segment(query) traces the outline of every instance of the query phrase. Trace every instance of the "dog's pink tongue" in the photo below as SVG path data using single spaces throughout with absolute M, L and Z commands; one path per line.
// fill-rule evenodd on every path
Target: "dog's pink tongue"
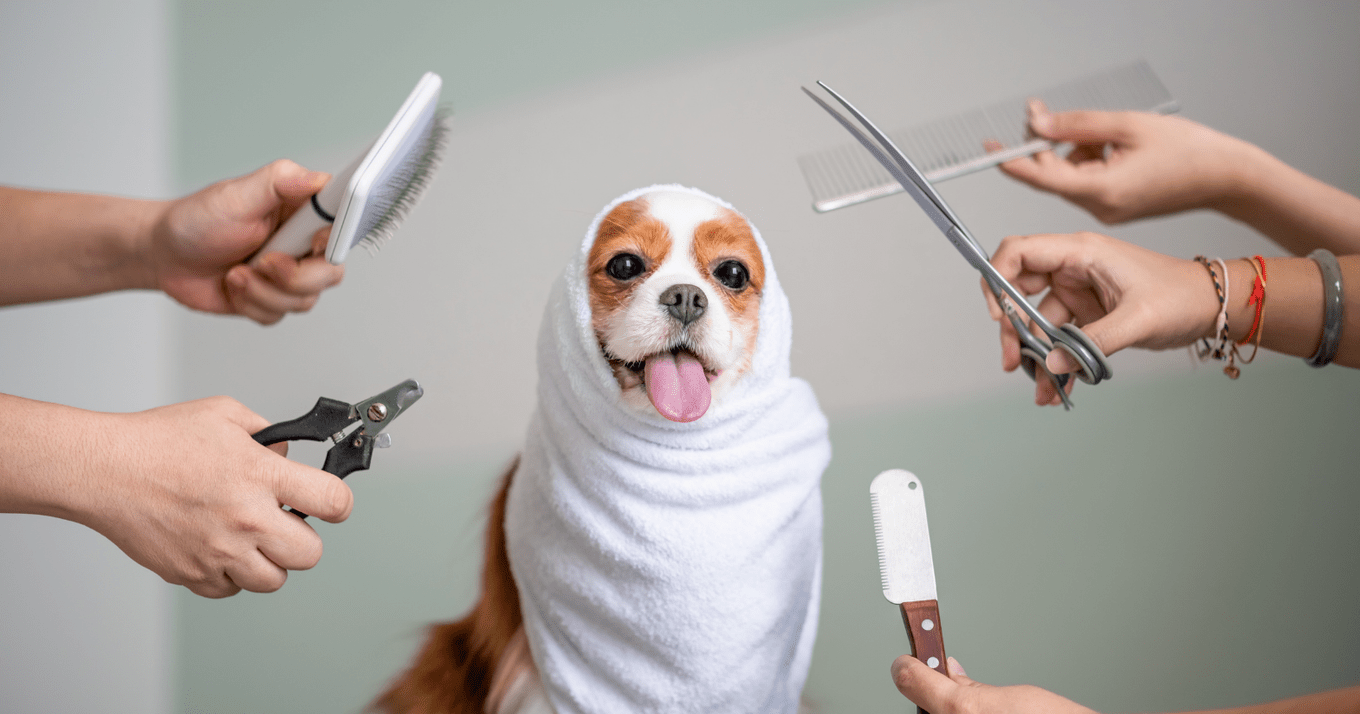
M 702 417 L 710 406 L 711 392 L 708 379 L 700 362 L 689 352 L 682 350 L 673 353 L 664 353 L 648 358 L 646 362 L 644 378 L 649 399 L 660 414 L 671 421 L 690 422 Z

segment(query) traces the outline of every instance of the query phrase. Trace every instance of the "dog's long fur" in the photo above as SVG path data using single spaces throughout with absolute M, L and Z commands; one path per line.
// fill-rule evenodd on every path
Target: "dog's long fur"
M 503 476 L 496 496 L 489 506 L 485 536 L 485 552 L 480 597 L 470 612 L 460 620 L 431 625 L 426 643 L 415 659 L 410 669 L 370 706 L 376 711 L 410 714 L 482 714 L 487 711 L 495 712 L 509 687 L 520 673 L 533 666 L 525 647 L 520 647 L 520 657 L 507 657 L 522 627 L 518 589 L 511 572 L 505 545 L 504 517 L 509 486 L 519 462 L 517 457 Z

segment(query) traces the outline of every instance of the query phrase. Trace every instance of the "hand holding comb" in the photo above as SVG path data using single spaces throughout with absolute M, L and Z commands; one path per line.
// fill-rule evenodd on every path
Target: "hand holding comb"
M 874 478 L 869 488 L 884 596 L 899 607 L 910 641 L 913 656 L 942 674 L 948 674 L 940 620 L 935 576 L 922 486 L 918 477 L 904 470 L 888 470 Z

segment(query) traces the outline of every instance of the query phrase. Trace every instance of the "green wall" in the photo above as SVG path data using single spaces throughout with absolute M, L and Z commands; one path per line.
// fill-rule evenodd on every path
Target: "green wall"
M 829 712 L 910 711 L 889 683 L 887 665 L 907 647 L 897 613 L 881 596 L 865 490 L 870 479 L 885 468 L 911 468 L 927 485 L 947 646 L 981 682 L 1044 685 L 1104 711 L 1180 710 L 1251 702 L 1360 681 L 1360 518 L 1360 482 L 1353 441 L 1360 415 L 1360 373 L 1336 368 L 1314 372 L 1295 360 L 1262 359 L 1233 383 L 1211 368 L 1169 376 L 1170 354 L 1154 369 L 1130 370 L 1095 388 L 1081 388 L 1074 413 L 1033 408 L 1018 390 L 831 413 L 834 459 L 825 477 L 827 559 L 822 624 L 807 694 Z M 595 81 L 639 81 L 702 53 L 758 44 L 783 33 L 836 32 L 846 17 L 871 24 L 882 3 L 830 1 L 498 3 L 216 2 L 182 0 L 175 4 L 177 172 L 182 184 L 200 184 L 283 156 L 328 155 L 379 127 L 420 71 L 439 71 L 456 109 L 502 117 Z M 178 708 L 185 712 L 358 711 L 412 653 L 424 623 L 460 614 L 475 591 L 482 510 L 513 447 L 487 446 L 424 467 L 376 470 L 352 479 L 359 507 L 344 525 L 317 524 L 327 551 L 318 569 L 293 575 L 281 592 L 210 601 L 181 592 L 177 600 Z M 918 43 L 950 34 L 958 76 L 989 76 L 1014 53 L 1001 41 L 969 46 L 970 33 L 1010 34 L 970 8 L 918 3 L 949 24 L 913 26 Z M 1226 25 L 1236 48 L 1267 25 L 1237 28 L 1270 4 L 1255 3 L 1228 18 L 1215 3 L 1198 2 L 1189 33 Z M 1222 116 L 1262 116 L 1258 99 L 1204 91 L 1186 98 Z M 1072 226 L 1056 201 L 1026 195 L 1009 218 Z M 1121 62 L 1138 38 L 1108 42 L 1065 29 L 1103 63 Z M 1162 64 L 1186 82 L 1223 53 L 1206 44 L 1202 56 Z M 817 61 L 842 74 L 906 72 L 889 62 L 845 68 L 829 50 Z M 818 294 L 805 287 L 821 276 L 789 270 L 785 277 L 804 281 L 802 316 Z M 1352 117 L 1344 91 L 1336 106 L 1319 106 L 1316 117 Z M 794 357 L 825 347 L 811 331 L 799 334 Z M 968 372 L 904 374 L 904 379 L 966 381 Z M 1158 38 L 1164 49 L 1200 47 L 1171 32 Z M 1112 27 L 1085 3 L 1079 26 Z M 1052 17 L 1080 15 L 1061 3 L 1039 3 Z M 789 266 L 797 244 L 780 246 L 780 266 Z M 1119 12 L 1143 17 L 1135 3 L 1113 4 Z M 488 181 L 514 182 L 480 163 Z M 771 129 L 775 136 L 793 136 L 795 123 Z M 819 394 L 832 394 L 838 385 L 820 381 Z M 303 329 L 293 318 L 273 330 Z M 726 131 L 717 120 L 697 131 Z
M 445 81 L 444 97 L 460 112 L 514 100 L 572 82 L 650 66 L 786 28 L 885 4 L 885 0 L 761 0 L 756 2 L 628 0 L 592 0 L 588 2 L 544 2 L 540 0 L 451 1 L 413 0 L 364 1 L 180 0 L 174 3 L 177 113 L 176 161 L 180 182 L 192 187 L 249 170 L 276 158 L 349 143 L 382 127 L 418 77 L 427 70 L 439 73 Z
M 891 711 L 897 695 L 885 673 L 892 658 L 906 649 L 897 611 L 881 597 L 866 494 L 869 478 L 890 467 L 908 468 L 921 477 L 926 490 L 946 647 L 979 682 L 1042 685 L 1103 712 L 1181 711 L 1239 705 L 1360 683 L 1360 459 L 1353 448 L 1360 419 L 1360 372 L 1338 368 L 1317 372 L 1297 360 L 1250 366 L 1235 383 L 1212 367 L 1176 377 L 1118 380 L 1078 391 L 1079 405 L 1073 412 L 1034 408 L 1022 400 L 996 398 L 833 420 L 834 461 L 824 480 L 827 519 L 825 603 L 809 691 L 826 702 L 828 712 Z
M 833 461 L 825 476 L 826 558 L 822 619 L 807 695 L 827 713 L 908 711 L 887 675 L 889 663 L 908 648 L 898 613 L 881 595 L 867 494 L 870 478 L 886 468 L 909 468 L 926 485 L 946 647 L 976 679 L 995 684 L 1031 683 L 1053 689 L 1101 711 L 1173 711 L 1243 704 L 1356 683 L 1360 654 L 1360 480 L 1353 446 L 1360 417 L 1360 372 L 1336 368 L 1320 371 L 1282 360 L 1249 369 L 1234 383 L 1212 368 L 1177 377 L 1124 379 L 1081 390 L 1076 411 L 1039 409 L 1011 396 L 947 404 L 921 404 L 875 415 L 832 416 Z M 352 479 L 359 507 L 344 525 L 315 524 L 327 544 L 321 566 L 292 576 L 281 592 L 212 601 L 185 595 L 178 600 L 180 707 L 196 714 L 273 711 L 358 711 L 413 654 L 423 624 L 456 616 L 470 605 L 476 582 L 484 509 L 508 452 L 418 473 L 371 472 Z

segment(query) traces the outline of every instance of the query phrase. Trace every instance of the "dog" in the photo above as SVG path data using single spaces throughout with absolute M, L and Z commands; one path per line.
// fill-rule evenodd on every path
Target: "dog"
M 798 564 L 775 563 L 772 570 L 789 573 L 793 614 L 772 614 L 753 641 L 769 644 L 771 631 L 784 634 L 774 656 L 751 655 L 785 662 L 772 664 L 779 675 L 748 673 L 746 678 L 785 679 L 767 701 L 787 701 L 787 689 L 801 690 L 815 625 L 820 573 L 820 473 L 829 457 L 824 420 L 805 384 L 787 378 L 787 345 L 768 347 L 766 389 L 751 387 L 762 331 L 762 308 L 773 274 L 754 226 L 730 206 L 697 190 L 665 185 L 626 194 L 600 213 L 555 304 L 577 301 L 590 315 L 557 318 L 551 303 L 540 340 L 540 406 L 535 423 L 558 412 L 567 425 L 608 413 L 591 432 L 610 444 L 617 424 L 648 431 L 639 444 L 700 433 L 706 416 L 747 427 L 777 419 L 788 423 L 745 435 L 791 453 L 803 449 L 796 488 L 770 488 L 789 497 L 759 512 L 774 514 L 761 543 L 796 522 L 796 543 L 777 551 Z M 632 613 L 633 603 L 657 593 L 676 595 L 711 565 L 707 555 L 666 554 L 663 577 L 647 574 L 665 537 L 684 544 L 712 529 L 681 526 L 676 537 L 640 526 L 638 535 L 620 528 L 622 545 L 600 546 L 589 526 L 576 533 L 582 547 L 548 555 L 544 552 L 574 539 L 536 511 L 520 480 L 545 471 L 543 452 L 534 444 L 564 429 L 531 426 L 529 444 L 503 476 L 489 510 L 479 599 L 461 620 L 434 625 L 412 665 L 371 705 L 373 710 L 395 714 L 500 714 L 653 709 L 688 710 L 689 704 L 655 704 L 648 678 L 624 676 L 621 682 L 593 679 L 603 667 L 591 659 L 614 647 L 639 647 L 640 654 L 620 657 L 624 667 L 656 658 L 667 681 L 654 686 L 667 691 L 703 691 L 708 674 L 687 672 L 686 643 L 711 642 L 753 620 L 718 602 L 690 617 L 677 614 L 679 635 L 655 637 L 655 622 L 678 608 Z M 603 606 L 614 585 L 597 598 L 595 590 L 631 557 L 638 560 L 618 577 L 635 578 L 638 596 Z M 543 483 L 559 483 L 568 472 L 593 488 L 607 482 L 605 466 L 598 476 L 552 466 Z M 766 559 L 757 542 L 721 576 L 719 583 L 739 580 L 751 558 Z M 663 510 L 677 497 L 688 502 L 683 479 L 661 476 Z M 556 365 L 585 363 L 580 379 L 548 379 Z M 578 327 L 593 354 L 566 358 Z M 570 386 L 600 375 L 600 389 L 573 397 Z M 539 540 L 506 537 L 513 523 L 532 524 L 512 533 L 540 532 Z M 541 585 L 539 557 L 560 573 Z M 741 406 L 753 404 L 773 415 L 746 418 Z M 740 483 L 741 465 L 712 483 Z M 624 519 L 631 523 L 675 520 L 646 516 Z M 517 499 L 526 503 L 518 520 L 509 517 Z M 594 645 L 591 632 L 603 632 L 610 645 Z M 727 519 L 715 523 L 740 531 L 744 524 Z M 555 663 L 541 674 L 538 661 L 546 656 Z M 568 451 L 593 437 L 566 440 Z M 651 646 L 647 640 L 671 641 L 664 649 Z M 749 683 L 736 681 L 731 691 L 745 691 Z M 601 403 L 582 407 L 596 391 Z M 593 689 L 615 692 L 598 700 Z M 664 448 L 658 463 L 673 463 Z M 522 590 L 521 578 L 538 586 Z M 786 332 L 786 321 L 770 319 Z M 725 506 L 725 495 L 709 502 Z

